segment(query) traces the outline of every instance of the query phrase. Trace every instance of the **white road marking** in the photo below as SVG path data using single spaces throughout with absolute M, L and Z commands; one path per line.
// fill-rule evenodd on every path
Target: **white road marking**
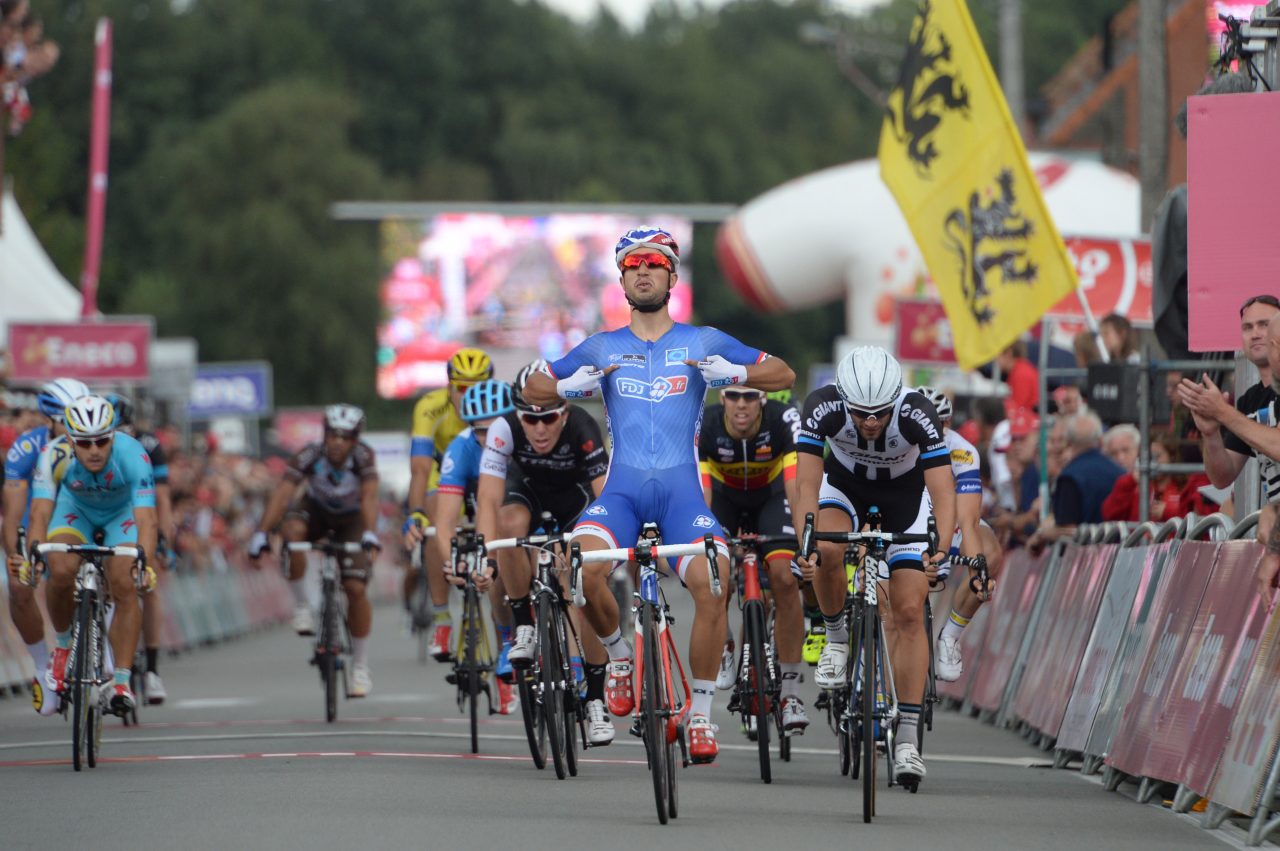
M 252 698 L 225 697 L 223 698 L 193 698 L 176 700 L 171 704 L 174 709 L 221 709 L 253 705 L 260 701 Z

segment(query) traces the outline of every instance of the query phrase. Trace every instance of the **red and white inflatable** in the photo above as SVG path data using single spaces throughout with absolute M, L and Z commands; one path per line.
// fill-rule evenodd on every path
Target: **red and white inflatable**
M 781 312 L 810 307 L 846 298 L 846 334 L 859 343 L 892 344 L 894 298 L 934 294 L 913 238 L 894 198 L 880 179 L 877 160 L 862 160 L 807 175 L 779 186 L 753 200 L 728 219 L 717 234 L 717 256 L 723 273 L 750 305 L 767 312 Z M 1139 184 L 1135 177 L 1097 162 L 1033 152 L 1029 156 L 1057 228 L 1072 247 L 1071 237 L 1086 237 L 1095 251 L 1089 258 L 1076 257 L 1081 283 L 1097 316 L 1116 309 L 1138 322 L 1150 320 L 1150 282 L 1149 251 L 1135 252 L 1124 247 L 1141 237 Z M 1108 243 L 1117 248 L 1104 256 L 1096 252 Z

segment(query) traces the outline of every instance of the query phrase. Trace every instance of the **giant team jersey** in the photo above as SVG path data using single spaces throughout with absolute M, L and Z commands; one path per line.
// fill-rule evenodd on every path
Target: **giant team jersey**
M 35 475 L 41 451 L 49 441 L 50 431 L 49 426 L 38 426 L 23 433 L 12 445 L 6 455 L 4 465 L 4 479 L 5 483 L 22 481 L 28 485 L 27 501 L 22 520 L 22 526 L 29 525 L 29 516 L 32 493 L 30 487 Z
M 566 378 L 583 366 L 620 366 L 601 381 L 606 420 L 612 448 L 611 463 L 641 470 L 660 470 L 697 464 L 697 443 L 707 387 L 699 369 L 684 362 L 689 359 L 699 361 L 716 354 L 737 365 L 757 364 L 769 355 L 747 346 L 718 329 L 676 323 L 655 342 L 641 340 L 628 327 L 592 335 L 549 367 L 556 379 Z
M 825 461 L 827 471 L 842 469 L 859 481 L 901 483 L 915 487 L 923 482 L 923 470 L 949 463 L 950 455 L 935 408 L 923 395 L 909 388 L 903 388 L 894 402 L 888 425 L 876 439 L 868 440 L 861 435 L 834 384 L 816 389 L 807 397 L 804 407 L 800 433 L 796 441 L 797 451 L 822 456 L 826 445 L 830 447 L 830 454 Z
M 106 522 L 127 508 L 155 508 L 155 483 L 151 461 L 145 448 L 134 437 L 116 431 L 107 462 L 101 471 L 94 473 L 85 468 L 74 455 L 65 437 L 50 442 L 42 450 L 33 483 L 32 499 L 56 500 L 60 490 L 69 494 L 75 505 L 92 522 Z

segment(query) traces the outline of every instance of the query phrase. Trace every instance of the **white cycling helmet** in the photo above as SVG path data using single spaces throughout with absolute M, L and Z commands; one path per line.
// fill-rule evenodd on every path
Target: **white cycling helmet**
M 69 437 L 73 440 L 80 438 L 91 438 L 105 436 L 113 433 L 116 425 L 115 412 L 112 403 L 102 396 L 87 395 L 79 398 L 66 407 L 64 418 Z
M 854 349 L 837 365 L 835 385 L 846 406 L 857 411 L 869 413 L 879 411 L 895 401 L 902 390 L 902 370 L 897 360 L 880 346 L 861 346 Z
M 358 434 L 362 431 L 365 424 L 365 416 L 363 411 L 358 407 L 348 404 L 335 404 L 325 407 L 324 418 L 326 431 L 346 431 Z
M 938 389 L 928 386 L 920 386 L 915 389 L 927 398 L 934 406 L 940 420 L 948 420 L 952 418 L 953 414 L 953 408 L 951 400 L 943 393 Z
M 44 384 L 39 391 L 37 398 L 38 407 L 43 414 L 51 418 L 59 419 L 63 417 L 66 407 L 80 397 L 90 395 L 91 391 L 83 382 L 70 378 L 58 378 Z

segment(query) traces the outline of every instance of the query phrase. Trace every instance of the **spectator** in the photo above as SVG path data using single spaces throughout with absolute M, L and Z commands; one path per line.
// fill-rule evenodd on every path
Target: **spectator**
M 1065 384 L 1058 387 L 1053 391 L 1052 398 L 1055 404 L 1057 416 L 1065 417 L 1074 416 L 1087 408 L 1079 387 L 1071 384 Z
M 1250 456 L 1257 457 L 1265 494 L 1264 505 L 1258 524 L 1258 539 L 1268 549 L 1257 571 L 1258 592 L 1268 599 L 1280 564 L 1280 524 L 1276 523 L 1277 506 L 1280 502 L 1280 433 L 1277 429 L 1277 402 L 1280 397 L 1274 384 L 1280 372 L 1280 301 L 1273 295 L 1265 294 L 1248 299 L 1240 310 L 1244 354 L 1258 367 L 1261 381 L 1243 393 L 1233 408 L 1205 373 L 1200 384 L 1185 378 L 1179 385 L 1179 396 L 1191 412 L 1200 431 L 1207 475 L 1214 486 L 1225 489 L 1234 481 Z
M 1182 506 L 1185 477 L 1160 472 L 1149 479 L 1150 500 L 1148 516 L 1150 520 L 1161 521 L 1186 514 Z M 1116 480 L 1111 492 L 1103 502 L 1102 513 L 1104 520 L 1137 522 L 1140 518 L 1140 491 L 1138 477 L 1131 468 Z M 1152 442 L 1150 449 L 1152 463 L 1158 465 L 1171 463 L 1176 445 L 1170 436 L 1165 435 Z
M 1012 408 L 1034 409 L 1037 405 L 1039 400 L 1039 372 L 1026 356 L 1026 345 L 1021 341 L 1016 341 L 997 356 L 996 363 L 1010 391 L 1009 399 Z
M 1141 357 L 1138 348 L 1138 336 L 1127 318 L 1113 312 L 1104 317 L 1099 324 L 1099 332 L 1111 363 L 1140 363 Z
M 1028 411 L 1016 412 L 1010 423 L 1010 446 L 1007 454 L 1010 470 L 1017 484 L 1017 503 L 1014 510 L 1000 513 L 992 517 L 991 524 L 1007 546 L 1021 546 L 1034 531 L 1039 520 L 1039 497 L 1040 475 L 1037 455 L 1040 441 L 1040 421 L 1036 415 Z
M 1102 445 L 1103 453 L 1122 468 L 1125 473 L 1133 473 L 1139 454 L 1141 438 L 1139 430 L 1131 424 L 1121 424 L 1108 429 L 1102 439 Z
M 1029 548 L 1037 550 L 1057 539 L 1074 534 L 1077 525 L 1101 522 L 1103 502 L 1124 470 L 1100 451 L 1102 425 L 1097 416 L 1091 412 L 1079 414 L 1066 420 L 1067 451 L 1070 459 L 1060 473 L 1052 498 L 1052 517 L 1036 531 L 1028 543 Z
M 1089 364 L 1101 361 L 1101 355 L 1097 344 L 1095 335 L 1087 329 L 1077 333 L 1073 340 L 1073 347 L 1078 368 L 1086 368 Z

